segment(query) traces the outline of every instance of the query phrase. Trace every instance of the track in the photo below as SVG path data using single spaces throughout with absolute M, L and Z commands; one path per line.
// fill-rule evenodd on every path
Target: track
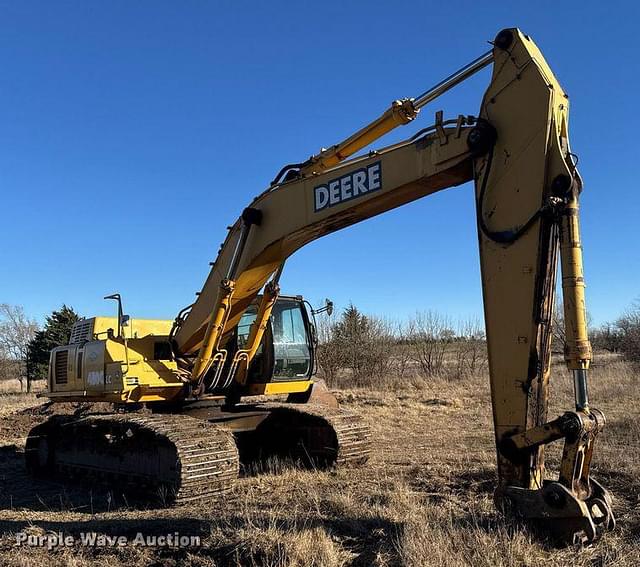
M 266 409 L 271 413 L 255 432 L 259 435 L 255 441 L 259 449 L 264 448 L 279 455 L 284 454 L 303 461 L 314 467 L 329 467 L 358 466 L 367 462 L 370 452 L 370 432 L 368 426 L 361 416 L 351 411 L 315 404 L 266 403 L 253 406 L 258 409 Z
M 159 500 L 162 505 L 178 504 L 196 500 L 209 500 L 228 493 L 239 473 L 241 455 L 243 463 L 263 461 L 272 456 L 290 458 L 312 469 L 360 465 L 368 461 L 370 450 L 369 428 L 360 416 L 350 411 L 313 404 L 266 403 L 246 406 L 247 410 L 265 412 L 266 416 L 255 431 L 235 436 L 223 425 L 182 414 L 99 414 L 80 417 L 69 415 L 56 415 L 32 429 L 26 441 L 25 458 L 27 469 L 40 479 L 72 479 L 72 486 L 89 483 L 109 486 L 127 497 Z M 241 407 L 236 414 L 242 418 L 245 408 Z
M 231 433 L 213 424 L 182 415 L 128 415 L 110 414 L 90 416 L 78 419 L 67 416 L 55 416 L 33 429 L 27 440 L 25 451 L 27 467 L 41 477 L 50 475 L 79 477 L 86 480 L 107 481 L 110 485 L 158 496 L 167 503 L 182 503 L 197 499 L 208 499 L 230 491 L 239 469 L 238 453 Z

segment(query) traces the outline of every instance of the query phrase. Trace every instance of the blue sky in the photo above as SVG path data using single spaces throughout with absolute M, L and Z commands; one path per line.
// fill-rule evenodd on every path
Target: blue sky
M 0 230 L 0 302 L 19 304 L 39 319 L 65 302 L 86 316 L 112 312 L 102 296 L 119 290 L 131 316 L 173 318 L 201 286 L 226 230 L 250 199 L 265 187 L 280 167 L 341 140 L 386 109 L 392 99 L 418 94 L 489 48 L 487 43 L 502 27 L 519 26 L 539 44 L 571 99 L 571 139 L 586 186 L 582 197 L 584 249 L 589 309 L 596 323 L 614 318 L 640 294 L 640 193 L 638 189 L 639 131 L 638 4 L 634 2 L 307 2 L 17 1 L 0 1 L 0 184 L 2 211 Z M 350 300 L 367 312 L 402 317 L 423 309 L 436 309 L 457 318 L 482 314 L 482 309 L 472 186 L 465 184 L 314 242 L 289 259 L 282 282 L 283 292 L 301 293 L 316 303 L 328 296 L 343 308 Z M 476 113 L 490 73 L 488 69 L 424 110 L 419 120 L 383 141 L 398 140 L 431 123 L 435 111 L 442 108 L 447 116 Z

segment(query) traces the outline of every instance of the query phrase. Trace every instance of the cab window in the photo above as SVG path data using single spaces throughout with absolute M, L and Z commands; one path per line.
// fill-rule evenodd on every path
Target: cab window
M 306 377 L 309 373 L 311 362 L 311 356 L 305 324 L 300 303 L 295 301 L 285 300 L 279 300 L 274 307 L 271 318 L 273 337 L 275 361 L 274 378 L 291 378 Z
M 254 306 L 249 306 L 241 317 L 237 327 L 237 345 L 239 349 L 245 348 L 248 338 L 251 326 L 256 319 L 257 315 L 257 308 Z

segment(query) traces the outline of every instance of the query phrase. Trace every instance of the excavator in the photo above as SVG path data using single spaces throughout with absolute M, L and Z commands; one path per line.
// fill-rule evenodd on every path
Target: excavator
M 54 402 L 111 402 L 113 412 L 53 416 L 30 431 L 25 447 L 26 466 L 34 475 L 96 478 L 143 491 L 162 492 L 170 504 L 214 498 L 231 490 L 241 463 L 282 454 L 314 467 L 361 465 L 367 462 L 372 443 L 367 424 L 357 413 L 341 408 L 323 383 L 315 379 L 316 313 L 301 296 L 281 296 L 278 283 L 287 258 L 307 243 L 446 188 L 474 181 L 498 477 L 494 500 L 500 510 L 543 528 L 561 543 L 590 543 L 615 526 L 611 494 L 589 474 L 595 441 L 605 425 L 604 414 L 589 404 L 587 385 L 592 353 L 587 330 L 578 200 L 583 187 L 568 137 L 569 100 L 534 41 L 515 27 L 499 31 L 490 50 L 417 97 L 397 100 L 378 118 L 343 141 L 303 161 L 286 165 L 231 226 L 197 298 L 172 321 L 132 319 L 124 315 L 119 294 L 107 297 L 118 302 L 117 318 L 93 317 L 76 322 L 68 344 L 51 352 L 47 396 Z M 401 142 L 367 152 L 363 150 L 386 133 L 416 120 L 421 108 L 490 64 L 493 72 L 477 116 L 461 115 L 446 120 L 439 110 L 434 123 Z M 566 335 L 565 360 L 574 380 L 575 408 L 550 421 L 548 414 L 552 326 L 558 262 L 560 266 Z M 565 442 L 557 478 L 544 468 L 545 445 L 561 440 Z

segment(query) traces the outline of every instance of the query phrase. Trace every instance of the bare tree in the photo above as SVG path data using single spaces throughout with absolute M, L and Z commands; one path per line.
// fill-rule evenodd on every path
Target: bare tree
M 621 340 L 620 349 L 625 357 L 629 360 L 635 363 L 640 363 L 640 300 L 630 307 L 617 322 L 617 326 L 620 330 L 621 334 Z
M 401 379 L 405 378 L 411 367 L 413 360 L 413 350 L 412 339 L 415 333 L 414 325 L 412 319 L 407 322 L 396 320 L 391 327 L 392 331 L 390 334 L 395 337 L 394 354 L 394 367 L 397 377 Z
M 365 386 L 380 385 L 382 381 L 388 381 L 394 362 L 394 349 L 396 341 L 392 323 L 388 320 L 363 314 L 355 306 L 351 305 L 343 311 L 339 318 L 335 320 L 325 315 L 317 318 L 317 327 L 318 341 L 317 358 L 320 375 L 332 386 Z M 348 381 L 341 384 L 343 377 Z
M 391 365 L 393 346 L 395 341 L 388 322 L 383 319 L 363 314 L 353 305 L 349 305 L 343 312 L 340 319 L 332 328 L 332 340 L 331 344 L 338 356 L 340 367 L 350 370 L 351 385 L 360 386 L 368 386 L 387 379 Z
M 563 354 L 566 341 L 563 307 L 561 298 L 558 298 L 555 305 L 552 320 L 552 352 L 559 354 Z
M 624 332 L 617 323 L 606 322 L 598 328 L 590 332 L 590 339 L 594 349 L 604 350 L 613 353 L 617 353 L 621 349 L 624 337 Z
M 454 334 L 451 330 L 451 325 L 447 318 L 434 311 L 417 312 L 411 323 L 413 330 L 411 341 L 415 360 L 418 365 L 420 372 L 425 378 L 443 373 L 447 345 L 452 342 Z
M 458 329 L 456 345 L 456 375 L 460 377 L 471 376 L 483 370 L 487 363 L 487 349 L 484 330 L 483 326 L 477 318 L 471 318 L 461 322 Z
M 341 363 L 340 356 L 335 347 L 333 338 L 333 330 L 336 323 L 335 318 L 330 316 L 325 313 L 316 316 L 316 328 L 318 343 L 316 354 L 319 374 L 324 379 L 331 385 L 336 384 L 337 378 Z
M 20 382 L 21 390 L 24 390 L 26 380 L 26 389 L 30 392 L 30 381 L 27 371 L 28 346 L 38 329 L 37 323 L 25 315 L 24 310 L 21 306 L 15 306 L 3 303 L 0 307 L 0 356 L 8 367 L 17 369 L 16 377 Z
M 365 381 L 373 379 L 374 383 L 390 378 L 394 364 L 394 356 L 397 339 L 394 334 L 394 326 L 391 320 L 379 317 L 370 316 L 368 333 L 367 346 L 369 351 L 368 360 L 369 362 L 367 372 L 369 376 L 365 376 Z

